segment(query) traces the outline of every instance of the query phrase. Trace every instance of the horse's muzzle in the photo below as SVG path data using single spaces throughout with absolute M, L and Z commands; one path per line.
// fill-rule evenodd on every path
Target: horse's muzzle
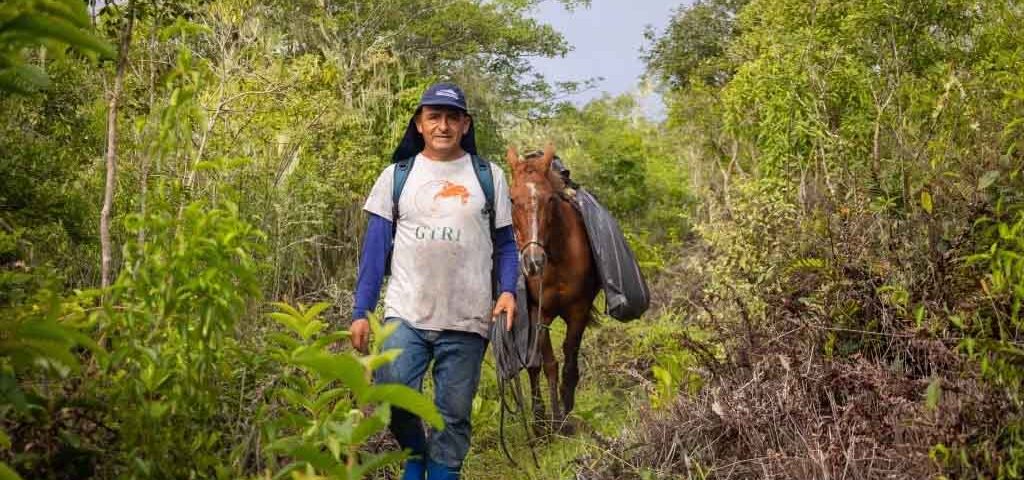
M 536 245 L 531 245 L 524 249 L 521 255 L 521 267 L 525 275 L 529 277 L 541 274 L 546 263 L 546 255 L 542 248 Z

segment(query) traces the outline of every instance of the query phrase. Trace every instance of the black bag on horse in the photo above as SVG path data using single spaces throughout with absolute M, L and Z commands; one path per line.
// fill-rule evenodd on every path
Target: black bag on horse
M 616 220 L 607 209 L 600 204 L 595 197 L 572 181 L 568 170 L 557 156 L 551 167 L 558 172 L 567 186 L 575 190 L 575 203 L 581 212 L 600 279 L 601 287 L 605 293 L 606 313 L 617 320 L 628 321 L 639 318 L 649 307 L 650 293 L 636 258 Z
M 599 275 L 602 288 L 605 293 L 606 313 L 616 319 L 622 321 L 629 321 L 639 318 L 649 307 L 650 297 L 649 290 L 634 254 L 630 248 L 622 231 L 614 217 L 586 189 L 577 189 L 575 197 L 582 214 Z

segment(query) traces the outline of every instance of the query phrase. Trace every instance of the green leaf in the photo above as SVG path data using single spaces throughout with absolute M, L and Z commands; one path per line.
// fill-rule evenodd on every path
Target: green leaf
M 22 480 L 22 478 L 4 462 L 0 462 L 0 480 Z
M 307 322 L 301 332 L 303 339 L 308 339 L 321 332 L 327 325 L 326 323 L 319 320 L 314 319 Z
M 63 42 L 80 50 L 95 52 L 107 58 L 114 58 L 116 54 L 112 46 L 106 42 L 78 28 L 68 21 L 37 13 L 24 13 L 6 24 L 9 29 L 27 32 L 39 38 L 47 38 Z
M 374 354 L 361 357 L 360 360 L 369 370 L 374 371 L 383 366 L 393 362 L 401 354 L 402 350 L 400 349 L 389 349 L 378 354 Z
M 442 430 L 444 426 L 444 421 L 431 400 L 419 392 L 401 384 L 385 384 L 372 386 L 364 394 L 359 396 L 361 404 L 386 403 L 399 407 L 416 415 L 438 430 Z
M 340 423 L 332 421 L 326 422 L 325 426 L 331 436 L 348 444 L 350 441 L 356 422 L 362 420 L 362 415 L 360 411 L 356 410 L 350 410 L 347 415 L 344 421 Z
M 933 210 L 933 206 L 932 197 L 928 191 L 922 191 L 921 194 L 921 200 L 920 198 L 922 208 L 930 215 Z
M 78 359 L 70 353 L 67 344 L 44 340 L 18 339 L 11 342 L 0 342 L 0 351 L 9 351 L 16 368 L 28 368 L 39 363 L 40 359 L 52 364 L 55 362 L 66 368 L 77 371 L 79 366 Z
M 11 442 L 8 436 L 4 430 L 0 428 L 0 448 L 5 449 L 9 449 L 11 446 Z
M 302 313 L 297 310 L 289 304 L 282 302 L 272 302 L 271 305 L 275 306 L 284 313 L 292 316 L 297 318 L 301 318 L 303 317 Z
M 335 388 L 321 393 L 313 404 L 313 408 L 318 412 L 322 411 L 327 405 L 336 400 L 341 398 L 351 391 L 346 388 Z
M 327 437 L 326 442 L 327 446 L 333 457 L 337 460 L 341 460 L 342 447 L 341 443 L 337 438 L 333 437 Z
M 307 397 L 292 389 L 288 388 L 281 388 L 279 391 L 280 395 L 294 407 L 301 407 L 311 413 L 314 411 L 314 405 Z
M 312 321 L 317 319 L 321 312 L 328 308 L 331 304 L 327 302 L 320 302 L 315 304 L 305 311 L 304 318 L 308 321 Z
M 374 414 L 360 421 L 351 434 L 350 442 L 355 445 L 361 445 L 372 436 L 385 429 L 390 421 L 391 415 L 391 410 L 388 404 L 376 406 Z
M 984 190 L 996 182 L 1000 175 L 999 171 L 992 170 L 987 172 L 979 178 L 978 183 L 978 190 Z
M 360 362 L 350 354 L 331 355 L 317 352 L 308 352 L 298 356 L 292 361 L 297 365 L 305 367 L 313 371 L 323 378 L 329 380 L 338 380 L 350 388 L 357 397 L 362 397 L 368 389 L 369 384 L 366 378 L 366 371 Z
M 300 342 L 289 336 L 279 333 L 272 333 L 268 335 L 268 339 L 269 338 L 285 350 L 290 351 L 294 350 L 302 345 Z
M 346 331 L 338 331 L 320 337 L 310 345 L 310 348 L 314 350 L 321 350 L 329 345 L 341 340 L 349 337 L 350 333 Z
M 329 455 L 321 451 L 313 445 L 303 444 L 288 451 L 288 454 L 297 460 L 303 461 L 309 464 L 320 473 L 329 473 L 336 476 L 343 474 L 342 466 Z
M 52 16 L 62 19 L 80 28 L 90 28 L 89 16 L 84 3 L 76 0 L 41 0 L 36 3 L 37 7 L 40 11 L 45 12 Z
M 303 336 L 303 328 L 299 321 L 298 317 L 293 316 L 285 313 L 278 312 L 274 312 L 267 315 L 293 332 L 301 337 Z
M 18 334 L 21 339 L 32 339 L 65 344 L 70 346 L 71 342 L 68 341 L 69 329 L 54 322 L 46 321 L 41 321 L 37 322 L 24 323 L 18 331 Z

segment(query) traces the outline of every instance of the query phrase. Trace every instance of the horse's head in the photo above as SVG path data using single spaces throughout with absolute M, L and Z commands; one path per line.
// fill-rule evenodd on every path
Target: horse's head
M 542 154 L 536 153 L 520 160 L 514 147 L 510 147 L 507 153 L 507 161 L 511 168 L 513 180 L 511 190 L 513 224 L 520 247 L 520 262 L 525 275 L 532 276 L 541 273 L 547 260 L 551 221 L 554 215 L 557 201 L 557 193 L 550 179 L 551 163 L 554 157 L 554 146 L 549 144 Z

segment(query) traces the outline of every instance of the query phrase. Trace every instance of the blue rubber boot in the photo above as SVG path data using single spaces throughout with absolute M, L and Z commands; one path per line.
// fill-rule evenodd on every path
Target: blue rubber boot
M 425 461 L 421 459 L 408 459 L 405 463 L 404 472 L 401 480 L 424 480 L 427 470 L 427 466 Z
M 451 468 L 446 465 L 431 460 L 427 462 L 427 480 L 460 480 L 460 475 L 459 471 Z

